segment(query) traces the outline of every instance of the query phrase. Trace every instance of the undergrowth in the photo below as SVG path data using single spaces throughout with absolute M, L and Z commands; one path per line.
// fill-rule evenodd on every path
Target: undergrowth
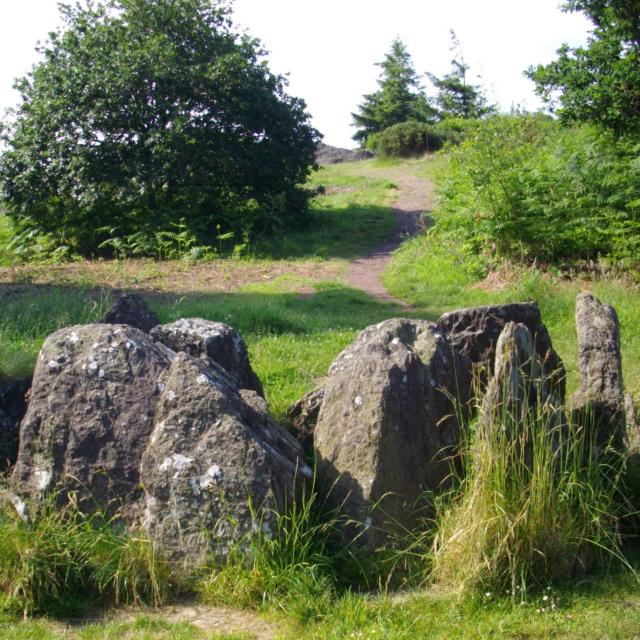
M 170 589 L 171 578 L 169 566 L 157 552 L 153 543 L 142 533 L 127 532 L 112 518 L 107 519 L 102 513 L 84 515 L 73 500 L 61 508 L 52 497 L 42 504 L 31 517 L 22 509 L 17 510 L 10 502 L 5 501 L 0 510 L 0 589 L 2 593 L 2 609 L 30 614 L 37 613 L 57 616 L 82 613 L 93 604 L 163 604 Z

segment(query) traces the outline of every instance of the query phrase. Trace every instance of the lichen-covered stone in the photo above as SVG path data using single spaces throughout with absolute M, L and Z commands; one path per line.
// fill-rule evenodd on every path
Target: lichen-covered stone
M 142 296 L 135 293 L 131 293 L 120 296 L 105 315 L 103 322 L 110 324 L 127 324 L 148 333 L 154 327 L 159 324 L 159 319 L 156 313 L 151 310 Z
M 128 516 L 140 496 L 139 461 L 155 423 L 155 408 L 161 388 L 160 375 L 169 368 L 172 352 L 152 342 L 148 335 L 129 325 L 94 324 L 69 327 L 58 331 L 47 338 L 38 356 L 28 409 L 20 428 L 20 448 L 13 476 L 19 492 L 34 497 L 58 491 L 78 491 L 82 501 L 92 508 L 109 507 L 114 510 L 122 505 Z
M 610 445 L 621 451 L 624 446 L 626 424 L 624 401 L 624 392 L 621 362 L 619 321 L 613 306 L 602 304 L 590 294 L 584 293 L 577 296 L 576 305 L 576 317 L 580 378 L 579 390 L 571 397 L 571 405 L 575 422 L 587 424 L 596 431 L 597 441 L 602 447 Z
M 296 479 L 311 475 L 311 471 L 302 460 L 302 449 L 298 442 L 269 416 L 264 400 L 252 391 L 238 391 L 229 384 L 229 379 L 218 366 L 209 367 L 202 361 L 180 352 L 174 361 L 165 379 L 165 386 L 159 401 L 153 433 L 142 459 L 141 479 L 145 492 L 143 523 L 148 532 L 173 559 L 197 563 L 212 552 L 224 555 L 230 546 L 259 525 L 267 535 L 274 525 L 274 509 L 282 509 L 294 496 Z
M 17 457 L 19 445 L 19 429 L 20 423 L 26 412 L 28 392 L 30 388 L 32 378 L 30 376 L 17 380 L 6 380 L 0 383 L 0 471 L 4 471 L 15 463 Z
M 158 326 L 150 332 L 154 340 L 165 345 L 174 351 L 187 353 L 193 357 L 208 357 L 222 367 L 234 380 L 238 388 L 253 390 L 260 395 L 264 396 L 262 385 L 258 377 L 253 371 L 250 364 L 246 346 L 240 334 L 232 327 L 224 323 L 210 321 L 199 318 L 185 318 L 172 323 Z
M 438 327 L 461 353 L 469 358 L 473 364 L 486 369 L 484 379 L 486 383 L 493 372 L 497 341 L 506 324 L 510 322 L 526 326 L 533 338 L 536 352 L 543 366 L 546 378 L 555 395 L 561 403 L 565 399 L 565 371 L 562 361 L 553 348 L 548 331 L 542 321 L 539 309 L 535 302 L 500 304 L 459 309 L 445 314 L 438 320 Z
M 363 525 L 360 541 L 373 547 L 386 540 L 386 531 L 396 527 L 412 527 L 418 520 L 418 502 L 426 491 L 441 491 L 452 471 L 451 460 L 459 445 L 461 427 L 458 421 L 455 403 L 464 411 L 470 390 L 470 362 L 454 349 L 433 323 L 418 320 L 394 319 L 369 327 L 360 333 L 356 341 L 341 353 L 331 366 L 315 431 L 314 440 L 319 479 L 326 489 L 331 488 L 330 500 L 342 506 L 346 514 Z

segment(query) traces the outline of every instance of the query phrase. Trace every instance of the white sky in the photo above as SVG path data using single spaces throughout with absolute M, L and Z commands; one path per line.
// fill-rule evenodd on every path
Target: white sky
M 449 71 L 451 58 L 449 30 L 454 29 L 462 46 L 465 59 L 474 75 L 479 73 L 491 99 L 505 109 L 518 105 L 532 110 L 540 107 L 531 83 L 521 73 L 530 65 L 550 61 L 563 41 L 575 46 L 584 43 L 590 23 L 580 14 L 564 14 L 559 9 L 559 0 L 371 0 L 235 0 L 235 23 L 260 39 L 270 52 L 271 71 L 290 74 L 289 93 L 304 98 L 313 117 L 313 125 L 324 134 L 326 143 L 353 148 L 351 116 L 364 94 L 375 90 L 379 69 L 374 63 L 381 61 L 396 35 L 406 44 L 419 74 L 428 71 L 441 75 Z M 12 90 L 13 79 L 27 72 L 37 59 L 34 44 L 59 24 L 57 0 L 0 0 L 0 110 L 16 105 L 17 93 Z

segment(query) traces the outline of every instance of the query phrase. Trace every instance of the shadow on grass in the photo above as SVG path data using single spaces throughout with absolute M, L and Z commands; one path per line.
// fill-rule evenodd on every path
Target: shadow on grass
M 145 297 L 164 323 L 184 317 L 200 317 L 233 325 L 250 343 L 264 338 L 286 336 L 298 342 L 313 337 L 321 337 L 331 343 L 331 335 L 348 336 L 367 326 L 391 317 L 404 315 L 415 316 L 395 306 L 372 298 L 360 291 L 332 283 L 322 283 L 315 293 L 278 292 L 192 293 L 144 293 Z M 0 376 L 14 377 L 30 373 L 34 365 L 37 353 L 46 337 L 54 331 L 65 326 L 99 321 L 121 290 L 72 286 L 23 284 L 17 285 L 0 284 Z

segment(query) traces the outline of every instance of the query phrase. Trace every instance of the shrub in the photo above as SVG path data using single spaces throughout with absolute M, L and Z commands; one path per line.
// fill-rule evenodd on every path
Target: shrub
M 402 157 L 408 157 L 439 150 L 443 145 L 443 139 L 434 126 L 414 121 L 410 121 L 395 125 L 386 129 L 378 135 L 376 145 L 377 152 L 385 156 Z
M 8 215 L 29 231 L 37 231 L 80 254 L 107 253 L 113 248 L 102 243 L 111 237 L 126 238 L 141 231 L 151 238 L 155 232 L 170 231 L 183 217 L 196 244 L 215 244 L 216 224 L 225 231 L 261 233 L 308 223 L 308 200 L 312 194 L 303 188 L 314 160 L 319 133 L 310 126 L 303 101 L 286 94 L 286 80 L 268 71 L 259 41 L 233 31 L 228 3 L 203 0 L 115 0 L 61 5 L 65 28 L 51 35 L 41 50 L 44 58 L 18 84 L 22 99 L 13 116 L 0 130 L 4 151 L 0 157 L 0 187 Z
M 586 127 L 565 129 L 549 119 L 537 116 L 501 116 L 478 122 L 471 128 L 465 141 L 452 154 L 452 177 L 440 188 L 441 212 L 436 217 L 436 228 L 466 238 L 466 244 L 478 253 L 527 261 L 536 260 L 555 263 L 578 260 L 596 260 L 603 255 L 618 261 L 637 261 L 640 250 L 640 182 L 637 178 L 639 146 L 628 142 L 616 141 L 608 134 Z

